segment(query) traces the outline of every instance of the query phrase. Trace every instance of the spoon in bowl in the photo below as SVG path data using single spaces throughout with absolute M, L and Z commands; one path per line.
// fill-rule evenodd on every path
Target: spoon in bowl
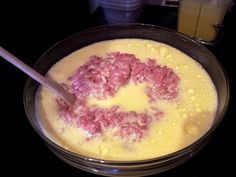
M 74 95 L 66 91 L 61 85 L 54 81 L 48 79 L 40 74 L 32 68 L 27 65 L 20 60 L 16 57 L 0 46 L 0 55 L 1 57 L 9 62 L 25 73 L 32 78 L 44 86 L 49 89 L 60 97 L 70 106 L 74 103 L 76 99 Z

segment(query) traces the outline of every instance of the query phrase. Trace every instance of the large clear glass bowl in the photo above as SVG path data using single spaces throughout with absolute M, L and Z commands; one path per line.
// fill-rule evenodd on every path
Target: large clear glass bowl
M 209 131 L 204 134 L 201 138 L 189 146 L 178 151 L 161 157 L 144 160 L 132 161 L 114 161 L 91 158 L 71 152 L 59 146 L 50 140 L 43 132 L 35 113 L 35 95 L 39 84 L 33 80 L 29 78 L 25 84 L 23 101 L 26 114 L 32 126 L 41 137 L 47 145 L 49 149 L 61 159 L 74 167 L 97 174 L 108 176 L 144 176 L 162 172 L 177 166 L 190 158 L 194 155 L 206 144 L 216 128 L 222 120 L 227 108 L 229 99 L 229 85 L 226 74 L 214 55 L 206 48 L 197 42 L 189 38 L 174 31 L 160 27 L 150 25 L 138 24 L 121 24 L 117 25 L 112 25 L 96 27 L 73 35 L 56 44 L 47 51 L 37 62 L 34 67 L 40 74 L 45 74 L 52 65 L 72 52 L 95 42 L 100 41 L 119 38 L 134 38 L 149 39 L 165 43 L 178 49 L 190 56 L 199 62 L 209 74 L 216 87 L 218 95 L 218 107 L 214 122 Z M 143 149 L 144 153 L 149 149 Z

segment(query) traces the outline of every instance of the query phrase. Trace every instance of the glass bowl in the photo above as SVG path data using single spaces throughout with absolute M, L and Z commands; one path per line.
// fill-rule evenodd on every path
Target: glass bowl
M 138 24 L 119 24 L 117 25 L 109 25 L 93 28 L 73 35 L 56 44 L 45 53 L 37 62 L 34 67 L 40 74 L 45 74 L 51 66 L 59 60 L 76 50 L 95 42 L 112 39 L 121 38 L 134 38 L 149 39 L 165 43 L 180 50 L 199 62 L 209 74 L 216 87 L 218 95 L 218 106 L 216 115 L 212 126 L 209 131 L 204 134 L 201 138 L 192 144 L 178 151 L 161 157 L 144 160 L 132 161 L 118 161 L 95 159 L 71 152 L 59 146 L 50 140 L 43 132 L 37 119 L 35 111 L 35 96 L 39 84 L 33 80 L 29 78 L 25 85 L 23 98 L 25 111 L 30 122 L 35 131 L 37 132 L 47 145 L 50 150 L 61 159 L 67 163 L 77 168 L 96 174 L 108 176 L 144 176 L 162 172 L 177 166 L 183 163 L 194 155 L 206 144 L 216 128 L 222 120 L 223 117 L 227 109 L 229 98 L 229 85 L 226 74 L 214 55 L 206 48 L 197 42 L 189 38 L 174 31 L 160 27 L 150 25 Z

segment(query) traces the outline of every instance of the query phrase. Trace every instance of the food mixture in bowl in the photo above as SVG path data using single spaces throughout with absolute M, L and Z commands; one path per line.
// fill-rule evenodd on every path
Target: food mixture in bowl
M 48 71 L 47 76 L 55 80 L 70 92 L 76 95 L 77 99 L 74 105 L 69 107 L 61 99 L 44 87 L 39 88 L 36 99 L 36 107 L 37 115 L 43 131 L 52 141 L 66 149 L 85 156 L 108 160 L 138 160 L 158 157 L 169 154 L 190 145 L 208 131 L 212 124 L 217 108 L 217 94 L 214 85 L 209 76 L 199 63 L 180 51 L 168 45 L 150 40 L 138 39 L 117 39 L 98 42 L 80 49 L 67 56 L 58 62 Z

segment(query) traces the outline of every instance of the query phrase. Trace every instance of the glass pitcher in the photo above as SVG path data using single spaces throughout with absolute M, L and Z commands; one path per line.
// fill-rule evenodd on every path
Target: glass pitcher
M 191 37 L 198 39 L 202 41 L 210 42 L 215 40 L 217 36 L 218 32 L 217 26 L 219 26 L 223 21 L 225 15 L 229 7 L 232 2 L 232 0 L 180 0 L 178 14 L 178 31 Z

